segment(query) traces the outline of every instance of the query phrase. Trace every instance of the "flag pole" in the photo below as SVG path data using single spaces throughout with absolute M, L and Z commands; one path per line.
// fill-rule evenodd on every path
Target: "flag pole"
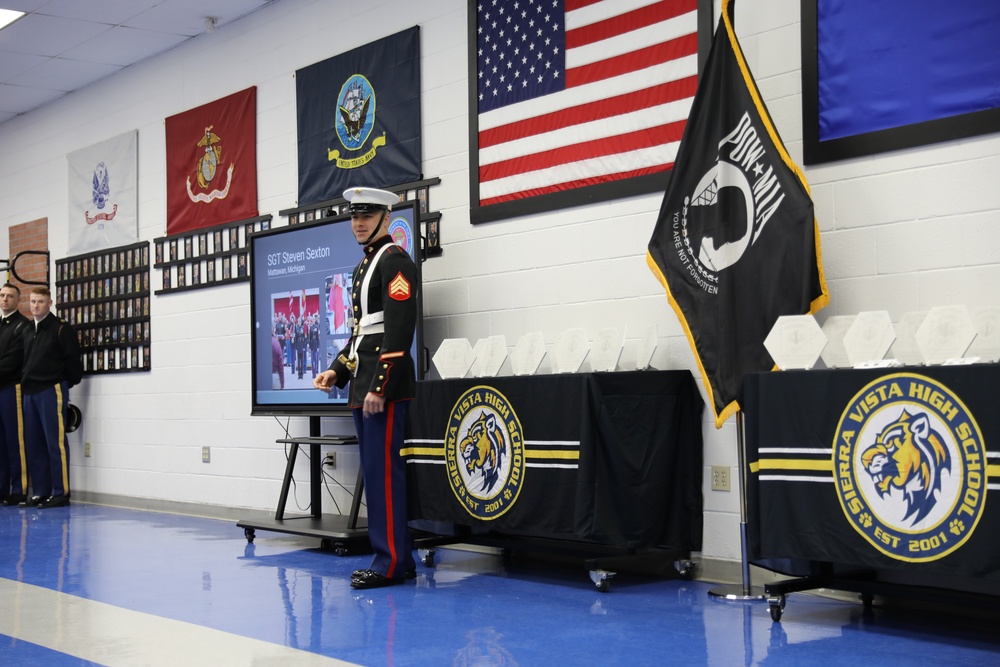
M 750 567 L 748 556 L 747 534 L 746 461 L 744 438 L 744 425 L 742 409 L 736 411 L 737 441 L 738 452 L 740 508 L 740 529 L 742 580 L 741 585 L 725 585 L 714 588 L 708 592 L 711 597 L 728 601 L 748 601 L 767 600 L 762 588 L 751 586 Z

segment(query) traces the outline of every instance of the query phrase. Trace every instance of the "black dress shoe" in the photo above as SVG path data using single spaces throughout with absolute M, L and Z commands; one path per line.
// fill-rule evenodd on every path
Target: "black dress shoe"
M 60 495 L 54 495 L 40 501 L 37 505 L 39 509 L 46 509 L 66 506 L 70 504 L 70 498 L 68 494 L 64 494 Z
M 416 577 L 416 567 L 412 567 L 404 572 L 404 578 L 410 580 L 417 578 Z M 352 574 L 352 579 L 360 578 L 366 576 L 368 572 L 373 572 L 370 570 L 355 570 Z
M 356 576 L 352 574 L 351 587 L 355 589 L 368 589 L 396 585 L 403 583 L 405 579 L 399 578 L 389 578 L 373 570 L 366 570 L 361 572 Z
M 42 501 L 46 499 L 45 497 L 36 495 L 26 499 L 18 504 L 19 507 L 37 507 Z
M 26 497 L 23 493 L 21 494 L 11 494 L 6 497 L 1 504 L 4 506 L 16 506 L 21 503 L 26 501 Z

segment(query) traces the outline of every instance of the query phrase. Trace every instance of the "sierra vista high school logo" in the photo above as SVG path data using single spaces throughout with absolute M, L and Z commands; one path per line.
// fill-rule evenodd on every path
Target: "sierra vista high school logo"
M 484 520 L 492 520 L 506 513 L 515 503 L 523 485 L 525 470 L 523 433 L 516 413 L 507 398 L 490 386 L 475 386 L 461 395 L 451 411 L 444 439 L 445 458 L 450 487 L 461 505 L 471 516 Z
M 982 435 L 973 416 L 959 398 L 940 382 L 918 374 L 898 373 L 871 382 L 855 395 L 843 412 L 837 428 L 832 455 L 837 494 L 848 522 L 877 550 L 897 560 L 912 562 L 935 561 L 955 551 L 969 539 L 983 513 L 986 495 L 986 453 Z

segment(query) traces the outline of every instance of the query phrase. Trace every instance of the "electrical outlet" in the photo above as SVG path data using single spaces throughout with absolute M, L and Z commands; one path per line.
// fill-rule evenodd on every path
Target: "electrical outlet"
M 711 468 L 711 489 L 717 491 L 730 491 L 730 468 L 727 466 L 712 465 Z
M 204 446 L 202 449 L 202 463 L 210 463 L 211 457 L 210 451 L 210 447 Z
M 336 452 L 330 452 L 326 454 L 323 462 L 325 466 L 335 469 L 336 467 Z
M 84 456 L 89 458 L 92 455 L 91 444 L 90 442 L 85 442 L 84 445 Z

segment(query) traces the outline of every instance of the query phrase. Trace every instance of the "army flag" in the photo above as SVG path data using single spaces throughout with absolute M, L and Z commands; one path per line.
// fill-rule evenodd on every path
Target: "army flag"
M 68 255 L 76 255 L 133 243 L 138 240 L 137 199 L 137 131 L 133 130 L 74 152 L 67 155 L 68 169 L 68 228 L 69 234 Z
M 751 76 L 733 30 L 730 0 L 724 1 L 711 52 L 697 90 L 673 172 L 648 249 L 647 264 L 661 282 L 690 342 L 719 428 L 738 409 L 744 374 L 772 369 L 774 364 L 762 343 L 779 316 L 815 312 L 827 304 L 828 295 L 822 271 L 819 233 L 806 179 L 786 152 Z
M 296 71 L 298 166 L 298 197 L 300 206 L 341 198 L 344 189 L 355 186 L 389 187 L 421 179 L 421 138 L 419 28 L 414 27 Z
M 258 216 L 257 197 L 256 141 L 256 87 L 252 87 L 165 119 L 167 188 L 167 234 L 171 235 L 209 226 L 252 218 Z

